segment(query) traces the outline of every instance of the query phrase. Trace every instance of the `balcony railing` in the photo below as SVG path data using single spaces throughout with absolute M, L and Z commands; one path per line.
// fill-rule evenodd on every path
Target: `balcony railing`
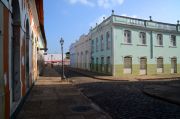
M 177 25 L 175 24 L 171 24 L 158 22 L 150 21 L 139 19 L 127 17 L 121 16 L 114 16 L 113 18 L 113 22 L 116 23 L 124 24 L 129 25 L 131 25 L 143 27 L 156 29 L 165 30 L 169 30 L 173 31 L 171 30 L 175 31 L 178 29 L 176 29 Z M 179 25 L 178 31 L 180 31 L 180 27 Z

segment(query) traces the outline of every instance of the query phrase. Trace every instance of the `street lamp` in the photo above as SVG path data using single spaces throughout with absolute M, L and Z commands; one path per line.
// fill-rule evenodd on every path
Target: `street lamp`
M 62 37 L 61 36 L 60 42 L 62 55 L 62 70 L 61 74 L 62 72 L 61 77 L 62 79 L 66 79 L 64 73 L 64 69 L 63 56 L 63 45 L 64 41 Z

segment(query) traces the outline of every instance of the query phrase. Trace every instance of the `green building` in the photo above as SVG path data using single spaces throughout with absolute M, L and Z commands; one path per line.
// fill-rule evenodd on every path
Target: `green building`
M 112 12 L 112 15 L 106 19 L 101 23 L 94 28 L 90 29 L 91 51 L 91 70 L 97 72 L 109 74 L 114 76 L 131 75 L 143 75 L 164 74 L 180 74 L 180 28 L 179 21 L 175 24 L 165 23 L 153 21 L 150 16 L 150 20 L 146 20 L 115 15 Z

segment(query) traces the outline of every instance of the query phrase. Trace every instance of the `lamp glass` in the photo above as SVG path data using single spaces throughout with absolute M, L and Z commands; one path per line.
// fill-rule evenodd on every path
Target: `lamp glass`
M 63 45 L 64 41 L 62 37 L 60 40 L 60 44 Z

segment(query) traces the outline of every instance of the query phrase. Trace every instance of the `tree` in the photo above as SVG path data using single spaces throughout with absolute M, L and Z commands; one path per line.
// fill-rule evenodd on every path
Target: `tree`
M 70 52 L 66 52 L 66 59 L 70 59 Z

